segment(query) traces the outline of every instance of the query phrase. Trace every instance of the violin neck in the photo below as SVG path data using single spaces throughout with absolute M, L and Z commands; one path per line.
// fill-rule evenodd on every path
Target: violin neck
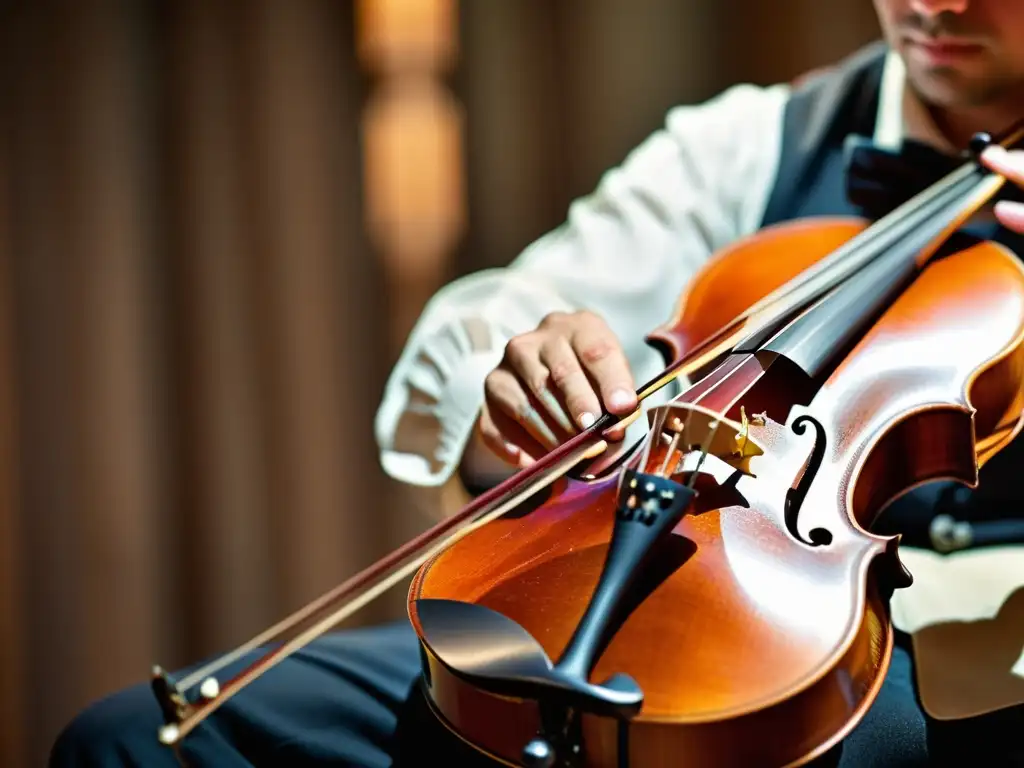
M 964 166 L 869 228 L 829 257 L 842 253 L 834 268 L 823 272 L 820 278 L 807 284 L 801 296 L 792 296 L 788 313 L 757 330 L 734 349 L 735 353 L 749 354 L 759 351 L 773 352 L 788 358 L 812 378 L 820 378 L 907 286 L 947 240 L 959 228 L 998 191 L 1002 180 L 977 167 Z

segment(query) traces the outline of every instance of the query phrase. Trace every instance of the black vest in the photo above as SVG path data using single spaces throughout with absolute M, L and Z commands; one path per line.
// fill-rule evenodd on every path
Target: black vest
M 887 46 L 878 42 L 859 51 L 836 66 L 797 85 L 785 109 L 781 156 L 777 176 L 761 224 L 766 225 L 810 216 L 863 215 L 847 196 L 845 143 L 852 134 L 870 139 L 874 132 Z M 875 527 L 880 532 L 905 532 L 904 543 L 913 546 L 931 546 L 926 527 L 934 515 L 946 511 L 958 518 L 978 520 L 1024 516 L 1024 439 L 1022 435 L 987 463 L 980 475 L 980 485 L 974 492 L 955 483 L 935 483 L 905 495 L 890 506 Z M 1024 239 L 996 225 L 983 223 L 971 225 L 969 234 L 1002 242 L 1020 257 L 1024 257 Z

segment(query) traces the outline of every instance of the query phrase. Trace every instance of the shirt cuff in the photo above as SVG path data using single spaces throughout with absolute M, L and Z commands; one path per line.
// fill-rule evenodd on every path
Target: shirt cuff
M 487 350 L 467 350 L 468 344 L 452 343 L 452 338 L 464 335 L 461 323 L 457 321 L 424 341 L 418 354 L 400 361 L 389 382 L 376 417 L 376 430 L 382 468 L 391 478 L 407 484 L 436 487 L 446 483 L 459 466 L 484 400 L 484 382 L 487 376 L 500 362 L 505 351 L 496 327 L 489 327 L 492 345 Z M 427 433 L 409 442 L 400 437 L 403 416 L 407 414 L 415 414 L 417 424 L 410 427 Z M 416 451 L 405 447 L 406 443 L 416 444 Z

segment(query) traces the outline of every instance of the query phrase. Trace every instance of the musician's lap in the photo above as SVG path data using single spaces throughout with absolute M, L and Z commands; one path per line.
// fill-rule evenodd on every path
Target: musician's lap
M 493 765 L 474 756 L 431 717 L 414 687 L 420 663 L 416 639 L 406 622 L 335 634 L 319 640 L 247 688 L 185 741 L 184 755 L 187 765 L 229 768 L 236 766 L 409 766 L 436 763 L 471 767 Z M 102 768 L 127 765 L 154 768 L 178 766 L 172 753 L 156 741 L 161 714 L 148 686 L 142 685 L 114 695 L 92 706 L 71 723 L 54 746 L 52 768 Z M 881 694 L 867 717 L 846 740 L 838 760 L 839 768 L 928 765 L 925 721 L 915 700 L 909 655 L 899 647 Z M 994 746 L 988 735 L 977 732 L 976 724 L 966 724 L 974 730 L 951 739 L 981 749 Z M 939 752 L 953 755 L 947 744 Z M 985 749 L 986 765 L 994 765 Z M 944 764 L 964 764 L 960 758 Z

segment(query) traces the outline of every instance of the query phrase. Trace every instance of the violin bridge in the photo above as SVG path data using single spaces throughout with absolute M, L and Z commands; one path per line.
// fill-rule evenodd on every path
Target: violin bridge
M 649 428 L 659 435 L 669 435 L 670 441 L 684 456 L 690 451 L 698 449 L 711 455 L 745 474 L 750 474 L 749 463 L 751 458 L 762 455 L 765 451 L 750 434 L 750 426 L 762 426 L 764 421 L 760 414 L 748 419 L 745 410 L 741 406 L 741 421 L 737 422 L 721 414 L 696 404 L 680 402 L 672 402 L 648 410 Z M 647 448 L 648 454 L 645 458 L 645 465 L 651 458 L 650 453 L 656 443 L 650 443 Z

